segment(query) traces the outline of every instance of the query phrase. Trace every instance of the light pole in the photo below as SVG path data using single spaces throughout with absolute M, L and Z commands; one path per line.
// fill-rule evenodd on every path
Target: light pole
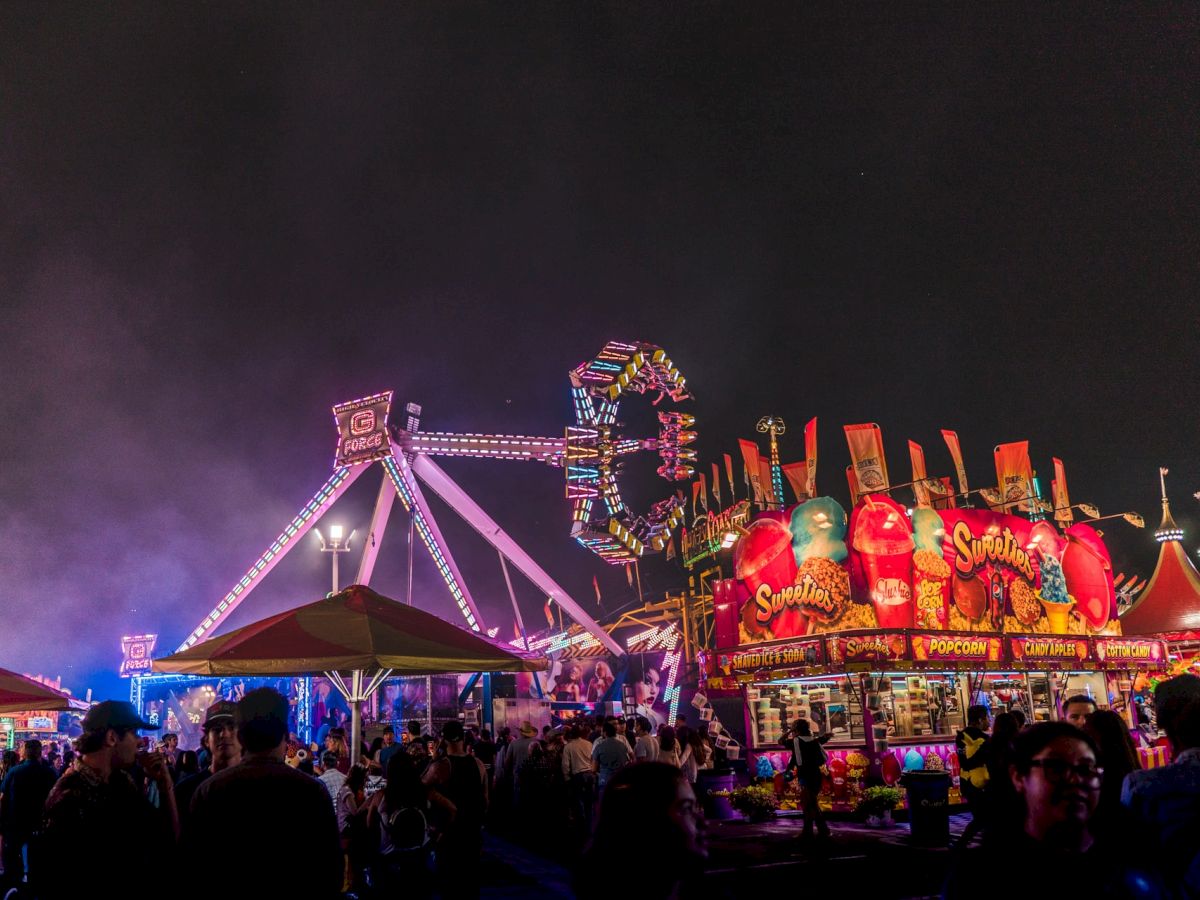
M 782 509 L 784 504 L 781 468 L 777 438 L 786 432 L 786 425 L 783 419 L 777 416 L 763 416 L 757 423 L 756 428 L 758 432 L 768 434 L 770 441 L 772 488 L 775 500 L 775 508 Z
M 329 537 L 327 541 L 318 528 L 313 530 L 320 542 L 322 552 L 330 553 L 332 558 L 332 593 L 337 593 L 339 589 L 339 554 L 351 551 L 351 542 L 356 532 L 352 531 L 343 541 L 344 530 L 341 525 L 331 525 L 329 529 Z

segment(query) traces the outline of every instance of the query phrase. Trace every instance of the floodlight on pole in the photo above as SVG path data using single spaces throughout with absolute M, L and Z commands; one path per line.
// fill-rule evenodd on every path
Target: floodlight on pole
M 313 529 L 321 545 L 320 551 L 330 553 L 332 558 L 332 593 L 337 593 L 339 589 L 339 554 L 351 551 L 351 543 L 357 531 L 351 531 L 350 535 L 343 541 L 344 529 L 342 525 L 331 525 L 329 529 L 329 537 L 328 542 L 319 529 Z

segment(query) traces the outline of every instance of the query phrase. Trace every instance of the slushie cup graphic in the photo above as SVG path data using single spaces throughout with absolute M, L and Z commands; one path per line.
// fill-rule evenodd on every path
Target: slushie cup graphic
M 743 580 L 751 595 L 750 605 L 758 616 L 759 605 L 756 601 L 761 586 L 766 585 L 773 596 L 794 583 L 798 569 L 792 549 L 792 535 L 787 525 L 775 519 L 761 518 L 751 523 L 737 545 L 735 552 L 736 578 Z M 804 634 L 807 629 L 807 617 L 794 607 L 786 607 L 767 622 L 757 621 L 758 626 L 770 627 L 777 637 Z
M 911 589 L 914 545 L 914 540 L 906 518 L 898 506 L 886 502 L 873 500 L 868 495 L 856 518 L 853 540 L 854 547 L 861 555 L 866 582 L 880 628 L 912 628 L 914 614 Z

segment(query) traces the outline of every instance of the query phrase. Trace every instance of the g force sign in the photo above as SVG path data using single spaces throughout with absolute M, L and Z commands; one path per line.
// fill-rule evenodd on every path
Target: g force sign
M 334 463 L 338 468 L 366 462 L 388 456 L 391 451 L 391 443 L 388 431 L 388 419 L 393 392 L 389 391 L 337 405 L 333 409 L 339 437 Z

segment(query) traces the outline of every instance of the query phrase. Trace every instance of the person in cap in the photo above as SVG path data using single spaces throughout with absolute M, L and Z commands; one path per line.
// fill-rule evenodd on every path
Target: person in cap
M 6 889 L 15 886 L 24 879 L 25 871 L 23 849 L 39 826 L 45 801 L 55 783 L 57 775 L 53 769 L 43 764 L 41 742 L 35 739 L 24 741 L 22 748 L 22 762 L 15 766 L 0 779 L 0 835 L 3 839 L 1 859 L 5 876 L 0 881 Z
M 236 705 L 235 720 L 242 761 L 212 775 L 195 790 L 184 836 L 184 858 L 202 859 L 213 853 L 213 842 L 219 835 L 221 868 L 235 878 L 235 894 L 240 897 L 281 896 L 320 899 L 337 897 L 342 885 L 343 861 L 335 814 L 323 784 L 286 764 L 288 700 L 270 687 L 248 691 Z M 297 835 L 304 836 L 301 857 L 297 857 Z M 209 884 L 197 884 L 194 890 L 211 893 Z
M 75 767 L 60 778 L 51 791 L 45 805 L 41 835 L 29 849 L 30 879 L 38 896 L 45 900 L 78 895 L 81 873 L 123 872 L 146 873 L 158 870 L 171 853 L 178 834 L 178 817 L 171 773 L 162 753 L 140 753 L 139 730 L 155 730 L 158 726 L 142 720 L 130 702 L 108 700 L 92 706 L 82 720 L 82 735 L 75 741 L 78 755 Z M 136 761 L 158 790 L 161 806 L 154 808 L 128 772 Z
M 211 776 L 240 762 L 241 748 L 237 738 L 235 717 L 236 703 L 222 699 L 211 704 L 206 712 L 203 728 L 203 743 L 208 752 L 209 765 L 197 773 L 181 780 L 175 789 L 176 802 L 182 824 L 186 824 L 191 802 L 197 789 Z

